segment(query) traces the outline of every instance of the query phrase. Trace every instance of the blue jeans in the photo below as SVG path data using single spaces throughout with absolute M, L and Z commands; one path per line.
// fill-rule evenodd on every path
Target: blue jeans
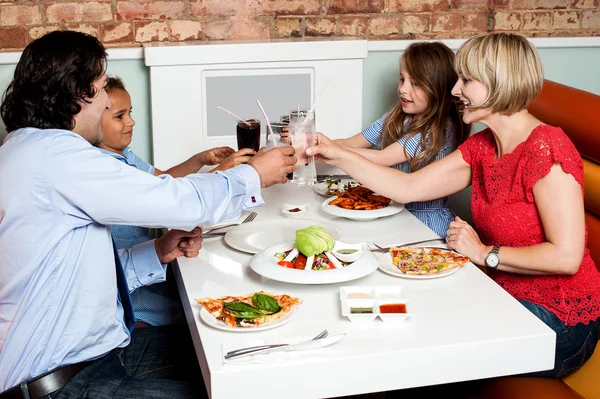
M 44 397 L 45 399 L 89 398 L 98 399 L 133 398 L 208 398 L 205 390 L 187 325 L 167 326 L 140 328 L 133 331 L 131 342 L 127 347 L 113 350 L 102 358 L 96 360 L 76 375 L 60 390 Z
M 578 369 L 590 358 L 593 353 L 599 338 L 600 320 L 592 321 L 587 324 L 579 323 L 574 326 L 567 326 L 552 313 L 543 307 L 522 299 L 519 302 L 552 329 L 556 332 L 556 348 L 554 369 L 550 370 L 526 374 L 526 376 L 539 377 L 548 377 L 561 378 L 574 372 Z

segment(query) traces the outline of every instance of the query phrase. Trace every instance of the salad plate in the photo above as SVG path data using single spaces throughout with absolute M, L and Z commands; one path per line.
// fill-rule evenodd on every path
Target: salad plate
M 282 317 L 275 322 L 252 328 L 246 328 L 232 327 L 225 324 L 221 322 L 209 313 L 206 309 L 202 308 L 200 312 L 200 317 L 203 322 L 209 326 L 221 330 L 235 332 L 255 332 L 267 330 L 274 328 L 279 327 L 285 324 L 290 321 L 295 312 L 295 309 L 287 313 Z
M 297 284 L 328 284 L 349 281 L 364 277 L 375 271 L 378 267 L 379 263 L 376 257 L 367 249 L 357 261 L 348 264 L 342 263 L 342 267 L 329 265 L 320 270 L 315 270 L 311 269 L 303 270 L 280 265 L 280 259 L 277 255 L 287 255 L 294 250 L 294 241 L 289 241 L 272 246 L 257 254 L 250 260 L 249 265 L 251 269 L 261 276 L 278 281 Z M 327 265 L 328 263 L 322 256 L 316 255 L 313 262 Z
M 323 227 L 335 239 L 339 239 L 342 235 L 336 228 L 318 221 L 306 219 L 275 219 L 242 224 L 232 228 L 225 234 L 224 239 L 229 246 L 240 251 L 255 254 L 260 252 L 269 247 L 284 241 L 294 240 L 296 231 L 312 225 Z

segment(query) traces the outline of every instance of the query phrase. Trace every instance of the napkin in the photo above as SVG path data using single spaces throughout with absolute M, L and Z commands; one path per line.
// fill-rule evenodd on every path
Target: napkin
M 267 351 L 249 355 L 227 359 L 223 358 L 229 351 L 249 347 L 269 344 L 280 343 L 294 344 L 312 339 L 313 337 L 308 336 L 301 337 L 278 339 L 276 343 L 272 340 L 268 341 L 257 339 L 234 344 L 222 344 L 221 348 L 223 364 L 239 365 L 277 363 L 282 363 L 288 361 L 307 359 L 316 360 L 327 360 L 332 354 L 341 353 L 341 349 L 336 344 L 323 348 L 311 350 L 293 351 L 287 351 L 281 350 L 269 352 Z

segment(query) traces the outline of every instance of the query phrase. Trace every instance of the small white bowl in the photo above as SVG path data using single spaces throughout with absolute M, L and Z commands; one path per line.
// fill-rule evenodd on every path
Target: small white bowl
M 308 208 L 308 203 L 306 203 L 301 205 L 285 204 L 284 203 L 283 208 L 281 211 L 285 217 L 293 219 L 298 219 L 302 218 L 306 215 Z M 293 209 L 299 209 L 299 211 L 292 212 Z
M 343 262 L 354 262 L 361 258 L 364 253 L 367 247 L 366 242 L 357 243 L 353 244 L 340 241 L 336 241 L 334 247 L 331 252 L 336 258 Z M 351 253 L 345 253 L 344 249 L 352 251 Z

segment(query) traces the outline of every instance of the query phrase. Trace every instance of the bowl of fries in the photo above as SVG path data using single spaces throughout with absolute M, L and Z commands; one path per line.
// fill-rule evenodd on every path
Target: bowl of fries
M 350 187 L 343 192 L 338 193 L 336 197 L 325 200 L 322 205 L 322 209 L 327 213 L 337 216 L 344 217 L 349 219 L 366 221 L 388 216 L 398 213 L 405 207 L 401 204 L 397 203 L 386 197 L 375 193 L 367 187 L 361 186 Z

